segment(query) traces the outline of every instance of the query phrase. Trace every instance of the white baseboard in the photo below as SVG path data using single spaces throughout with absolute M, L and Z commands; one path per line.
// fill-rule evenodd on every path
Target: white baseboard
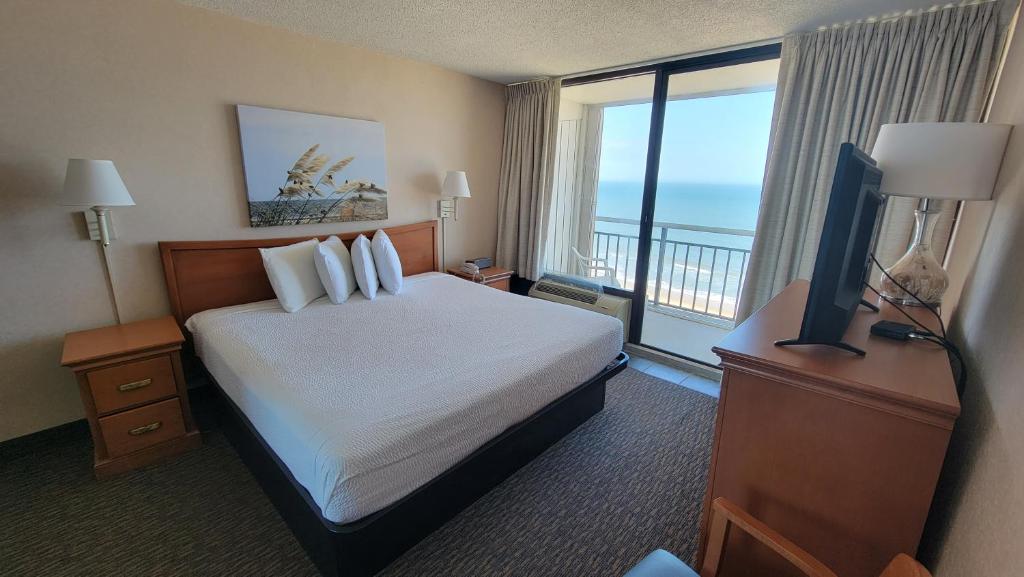
M 717 382 L 721 380 L 721 370 L 709 367 L 701 363 L 691 361 L 663 352 L 630 343 L 625 343 L 624 350 L 630 355 L 648 359 L 664 365 L 679 369 Z

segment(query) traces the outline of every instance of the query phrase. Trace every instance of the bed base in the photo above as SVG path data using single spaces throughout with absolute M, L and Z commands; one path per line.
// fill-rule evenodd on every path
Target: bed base
M 323 575 L 334 577 L 361 577 L 373 575 L 592 416 L 604 408 L 606 381 L 626 368 L 628 356 L 621 352 L 612 363 L 591 379 L 490 441 L 438 477 L 387 508 L 352 523 L 338 524 L 325 519 L 310 495 L 291 473 L 211 375 L 210 379 L 217 387 L 230 410 L 226 411 L 223 427 L 226 435 L 304 549 Z

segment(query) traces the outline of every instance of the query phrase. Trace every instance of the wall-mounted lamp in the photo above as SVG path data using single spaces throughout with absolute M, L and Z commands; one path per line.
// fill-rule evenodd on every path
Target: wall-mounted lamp
M 471 195 L 466 174 L 464 171 L 448 171 L 443 182 L 442 193 L 442 198 L 439 202 L 439 215 L 442 219 L 453 218 L 457 221 L 457 198 L 470 198 Z
M 443 182 L 442 191 L 442 197 L 438 205 L 438 215 L 441 219 L 442 229 L 442 270 L 446 267 L 445 258 L 446 254 L 445 247 L 446 236 L 445 229 L 445 221 L 449 218 L 457 219 L 457 198 L 471 198 L 466 171 L 448 171 Z
M 95 213 L 98 238 L 93 236 L 90 230 L 90 237 L 101 242 L 104 247 L 109 246 L 111 241 L 111 230 L 109 208 L 117 206 L 134 206 L 135 204 L 112 161 L 107 160 L 71 159 L 68 161 L 61 205 L 65 206 L 78 207 L 88 207 Z
M 61 201 L 61 205 L 72 207 L 87 207 L 95 213 L 96 227 L 94 231 L 87 214 L 86 222 L 90 225 L 90 238 L 101 242 L 104 270 L 115 320 L 120 325 L 120 314 L 112 279 L 108 254 L 106 250 L 112 239 L 112 230 L 110 218 L 110 208 L 117 206 L 133 206 L 135 203 L 111 160 L 69 159 Z

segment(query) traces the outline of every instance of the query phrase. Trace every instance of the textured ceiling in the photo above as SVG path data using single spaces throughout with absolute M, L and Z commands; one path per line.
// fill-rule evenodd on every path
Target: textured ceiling
M 556 0 L 549 1 L 507 0 L 178 0 L 183 3 L 314 36 L 434 64 L 468 74 L 505 83 L 543 76 L 570 74 L 777 38 L 794 31 L 809 30 L 824 25 L 933 5 L 937 0 Z

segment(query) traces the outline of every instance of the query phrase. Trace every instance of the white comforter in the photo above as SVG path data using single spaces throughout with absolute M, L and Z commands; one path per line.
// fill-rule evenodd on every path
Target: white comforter
M 324 297 L 297 313 L 285 313 L 275 300 L 201 312 L 188 320 L 198 354 L 214 377 L 322 509 L 324 517 L 339 524 L 354 521 L 390 505 L 445 471 L 484 443 L 595 375 L 615 357 L 622 345 L 622 325 L 617 319 L 562 305 L 510 294 L 436 272 L 407 278 L 401 295 L 381 294 L 372 302 L 355 293 L 345 304 L 333 305 Z

